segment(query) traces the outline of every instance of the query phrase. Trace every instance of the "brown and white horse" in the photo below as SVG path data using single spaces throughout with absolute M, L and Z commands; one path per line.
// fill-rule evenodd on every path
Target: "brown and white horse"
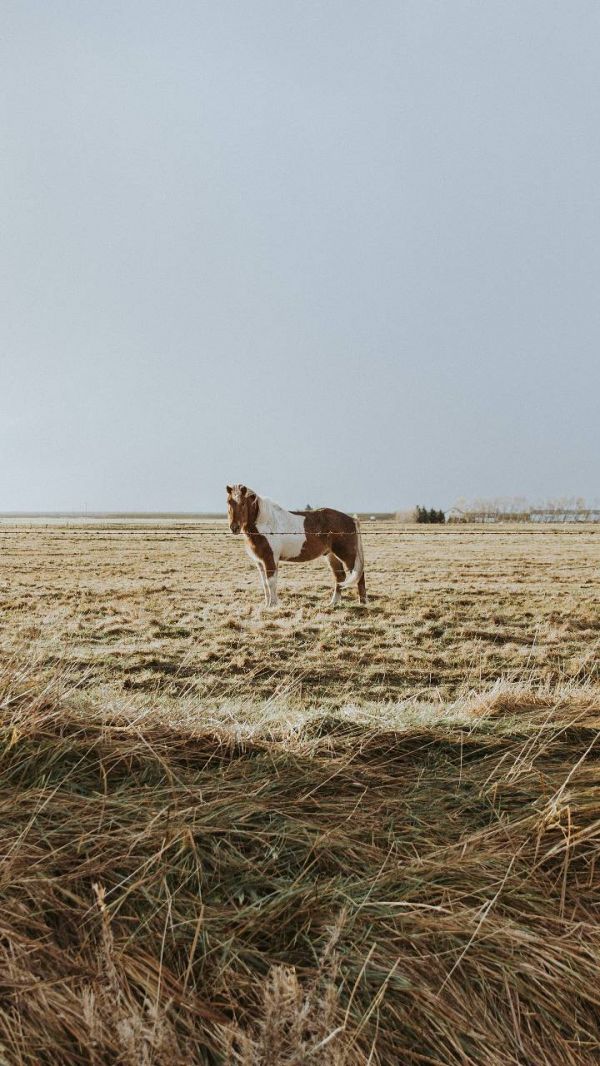
M 232 533 L 244 535 L 248 554 L 258 566 L 267 606 L 275 606 L 277 602 L 277 576 L 279 561 L 302 562 L 326 556 L 335 578 L 335 587 L 331 604 L 336 605 L 341 601 L 341 590 L 356 586 L 361 604 L 367 603 L 362 542 L 357 520 L 342 512 L 328 508 L 291 512 L 240 484 L 227 487 L 227 505 L 229 525 Z

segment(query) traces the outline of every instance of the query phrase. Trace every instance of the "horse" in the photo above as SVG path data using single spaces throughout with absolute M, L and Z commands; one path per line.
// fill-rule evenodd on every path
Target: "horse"
M 268 498 L 260 496 L 245 485 L 226 486 L 228 522 L 232 534 L 244 534 L 247 552 L 258 568 L 267 607 L 277 606 L 277 576 L 280 561 L 303 562 L 325 556 L 335 577 L 335 586 L 330 606 L 340 603 L 342 590 L 357 586 L 360 604 L 367 604 L 364 568 L 364 554 L 358 520 L 345 513 L 329 508 L 301 511 L 289 511 Z

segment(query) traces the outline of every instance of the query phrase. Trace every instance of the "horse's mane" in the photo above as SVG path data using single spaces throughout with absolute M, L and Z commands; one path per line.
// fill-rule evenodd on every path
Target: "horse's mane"
M 259 510 L 258 518 L 267 518 L 276 513 L 289 513 L 281 505 L 269 498 L 258 494 Z

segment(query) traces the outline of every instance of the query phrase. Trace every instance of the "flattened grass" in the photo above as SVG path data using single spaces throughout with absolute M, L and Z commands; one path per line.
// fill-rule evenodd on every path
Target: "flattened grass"
M 240 724 L 230 712 L 196 709 L 195 729 L 173 729 L 151 710 L 136 724 L 102 704 L 78 704 L 63 680 L 45 684 L 12 665 L 0 683 L 0 844 L 3 856 L 0 896 L 0 1058 L 11 1064 L 279 1064 L 480 1064 L 484 1066 L 572 1066 L 596 1063 L 600 1044 L 600 863 L 599 702 L 595 688 L 532 689 L 501 686 L 486 695 L 443 704 L 388 704 L 376 722 L 373 706 L 330 713 L 262 704 Z

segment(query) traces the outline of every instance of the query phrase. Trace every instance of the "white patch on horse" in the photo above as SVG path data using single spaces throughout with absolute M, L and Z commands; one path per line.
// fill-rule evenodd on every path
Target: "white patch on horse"
M 301 553 L 306 540 L 304 521 L 304 517 L 300 515 L 294 515 L 269 499 L 261 496 L 259 513 L 256 523 L 256 530 L 265 536 L 270 546 L 276 563 L 280 560 L 288 561 L 297 558 Z

